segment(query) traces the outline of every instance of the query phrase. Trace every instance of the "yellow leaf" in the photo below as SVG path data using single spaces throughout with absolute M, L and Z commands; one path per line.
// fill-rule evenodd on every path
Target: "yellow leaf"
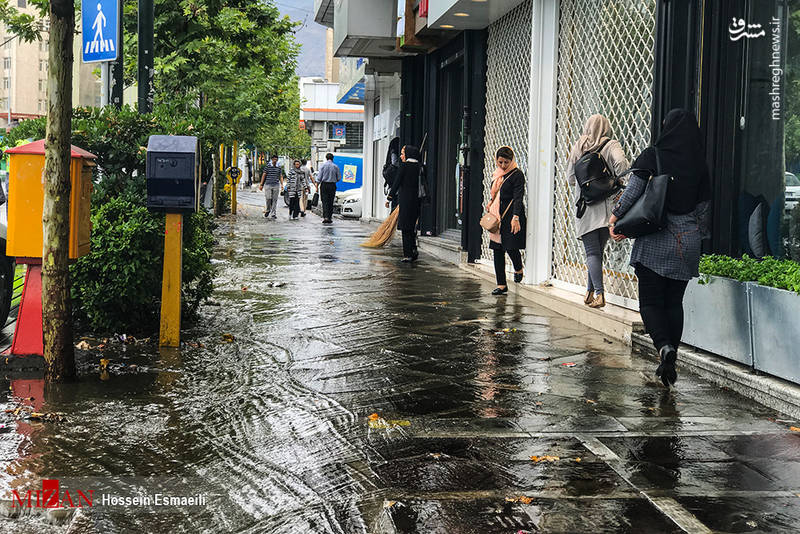
M 235 338 L 232 334 L 228 333 L 224 333 L 223 335 L 222 333 L 222 341 L 226 343 L 233 343 L 235 339 Z
M 579 463 L 583 460 L 579 457 L 576 457 L 574 461 L 578 463 Z
M 103 359 L 100 359 L 100 369 L 102 370 L 106 370 L 110 362 L 110 360 L 105 358 L 101 358 Z
M 369 416 L 369 420 L 374 421 L 375 421 L 381 418 L 380 417 L 377 413 L 374 413 Z
M 800 428 L 792 426 L 791 428 L 790 426 L 790 431 L 795 432 L 800 432 Z
M 585 401 L 589 404 L 596 404 L 596 401 L 589 399 L 588 399 Z

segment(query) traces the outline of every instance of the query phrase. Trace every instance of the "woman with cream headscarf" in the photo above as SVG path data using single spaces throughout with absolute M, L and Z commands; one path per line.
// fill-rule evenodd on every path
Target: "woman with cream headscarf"
M 587 206 L 583 215 L 575 218 L 576 235 L 583 243 L 586 255 L 588 272 L 587 292 L 584 300 L 585 304 L 593 308 L 602 308 L 605 304 L 603 277 L 603 253 L 610 236 L 608 222 L 617 195 L 613 195 L 603 201 L 599 201 Z M 618 176 L 630 167 L 619 142 L 611 138 L 612 132 L 609 120 L 602 115 L 594 114 L 586 121 L 583 133 L 573 147 L 568 161 L 567 174 L 569 185 L 573 187 L 574 206 L 580 198 L 581 192 L 575 173 L 575 164 L 584 154 L 597 151 L 614 175 Z
M 490 192 L 490 202 L 486 209 L 501 221 L 500 227 L 497 233 L 490 233 L 490 247 L 493 251 L 497 288 L 492 291 L 493 296 L 507 293 L 506 266 L 505 255 L 508 254 L 514 267 L 514 282 L 521 282 L 523 277 L 523 265 L 520 251 L 526 247 L 526 212 L 524 203 L 525 187 L 525 175 L 517 166 L 512 148 L 503 146 L 496 153 L 496 169 L 493 174 L 493 181 Z

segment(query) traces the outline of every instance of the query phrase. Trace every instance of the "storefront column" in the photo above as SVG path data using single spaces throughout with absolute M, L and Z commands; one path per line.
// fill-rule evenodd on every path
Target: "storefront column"
M 528 219 L 527 236 L 528 250 L 525 283 L 539 284 L 549 280 L 551 276 L 554 193 L 553 178 L 555 174 L 554 159 L 556 140 L 556 109 L 559 20 L 559 0 L 535 0 L 533 4 L 533 17 L 531 47 L 531 61 L 532 71 L 530 86 L 531 109 L 529 127 Z
M 367 219 L 376 217 L 373 208 L 373 199 L 375 192 L 378 178 L 375 174 L 373 161 L 376 156 L 373 152 L 374 122 L 374 107 L 372 104 L 376 96 L 374 89 L 370 89 L 368 83 L 364 98 L 363 167 L 362 196 L 362 218 Z

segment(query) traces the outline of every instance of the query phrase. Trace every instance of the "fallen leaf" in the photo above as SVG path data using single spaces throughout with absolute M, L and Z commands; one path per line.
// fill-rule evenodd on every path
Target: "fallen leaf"
M 235 338 L 232 334 L 228 333 L 224 333 L 223 335 L 222 333 L 222 341 L 226 343 L 233 343 L 235 339 Z
M 241 289 L 242 291 L 246 291 L 248 290 L 248 286 L 242 286 Z
M 406 420 L 369 420 L 369 427 L 373 429 L 388 429 L 398 427 L 406 427 L 411 425 L 410 421 Z
M 596 404 L 596 401 L 590 399 L 586 399 L 586 403 L 591 404 Z
M 101 358 L 103 359 L 100 359 L 100 369 L 102 370 L 106 370 L 110 362 L 110 360 L 105 358 Z
M 91 347 L 87 341 L 80 341 L 75 347 L 80 350 L 90 350 Z
M 384 504 L 384 508 L 390 508 L 394 506 L 397 502 L 395 501 L 385 501 Z
M 442 455 L 441 453 L 429 453 L 429 455 L 433 458 L 438 460 L 439 459 L 443 456 Z
M 560 460 L 560 457 L 548 455 L 545 455 L 541 456 L 531 456 L 530 458 L 533 462 L 537 463 L 542 462 L 548 462 L 552 463 L 556 462 Z
M 579 457 L 578 457 L 573 460 L 578 463 L 579 463 L 583 460 Z
M 97 345 L 96 349 L 100 350 L 100 351 L 104 350 L 104 349 L 106 345 L 105 343 L 100 343 L 102 344 Z
M 525 496 L 520 496 L 516 497 L 506 497 L 505 500 L 507 502 L 518 502 L 524 504 L 531 504 L 532 501 L 533 503 L 533 498 L 532 498 Z
M 374 413 L 369 416 L 369 420 L 374 421 L 375 421 L 381 418 L 380 417 L 377 413 Z
M 567 367 L 575 367 L 577 364 L 573 362 L 567 362 L 560 365 Z
M 450 304 L 449 302 L 445 301 L 441 301 L 437 302 L 434 302 L 433 305 L 436 306 L 446 306 Z
M 791 426 L 789 429 L 793 432 L 800 432 L 800 427 Z

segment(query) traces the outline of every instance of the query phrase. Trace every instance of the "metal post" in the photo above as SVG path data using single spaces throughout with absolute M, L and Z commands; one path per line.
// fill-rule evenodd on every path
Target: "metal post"
M 138 0 L 138 112 L 143 113 L 148 113 L 152 111 L 153 74 L 154 62 L 153 58 L 154 52 L 154 0 Z
M 109 69 L 108 78 L 110 89 L 106 92 L 108 103 L 118 108 L 122 108 L 123 102 L 124 76 L 123 68 L 124 46 L 124 37 L 122 24 L 120 20 L 117 42 L 117 60 L 109 64 Z M 123 0 L 118 0 L 118 11 L 120 18 L 124 12 Z
M 164 258 L 163 267 L 162 290 L 160 336 L 160 346 L 173 347 L 180 347 L 181 301 L 182 269 L 182 229 L 183 215 L 179 213 L 168 213 L 166 216 Z
M 109 103 L 109 62 L 104 62 L 100 64 L 101 82 L 101 107 L 106 107 Z

